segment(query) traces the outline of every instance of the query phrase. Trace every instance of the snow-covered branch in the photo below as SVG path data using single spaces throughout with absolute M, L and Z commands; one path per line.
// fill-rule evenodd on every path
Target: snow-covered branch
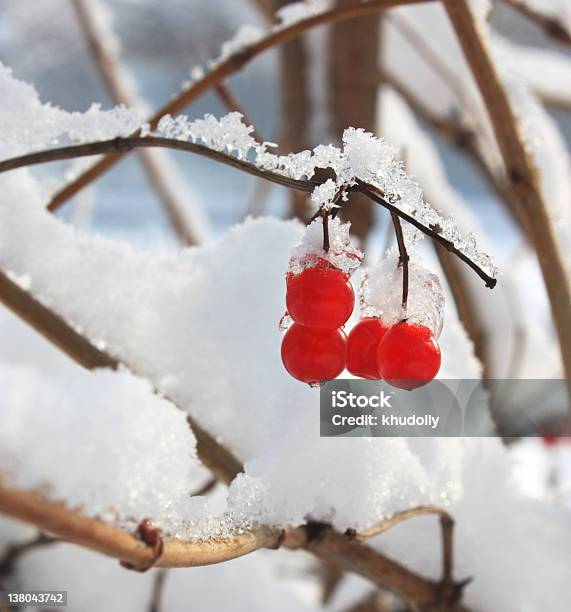
M 265 52 L 287 42 L 316 27 L 362 16 L 372 15 L 388 9 L 409 4 L 422 4 L 430 0 L 369 0 L 364 2 L 359 1 L 320 12 L 307 14 L 274 26 L 266 34 L 248 25 L 237 32 L 235 38 L 224 45 L 219 57 L 211 62 L 206 73 L 199 69 L 200 76 L 192 82 L 186 84 L 181 91 L 149 118 L 148 122 L 152 129 L 156 128 L 161 118 L 166 115 L 176 115 L 192 102 L 242 68 L 255 58 Z M 53 196 L 49 206 L 49 210 L 57 210 L 62 204 L 110 169 L 122 158 L 123 153 L 104 158 L 92 166 Z
M 393 160 L 394 153 L 388 144 L 358 130 L 346 130 L 345 149 L 319 146 L 312 152 L 303 152 L 286 156 L 277 156 L 267 152 L 265 145 L 256 142 L 250 135 L 251 129 L 243 125 L 240 117 L 230 114 L 219 122 L 210 116 L 192 123 L 182 117 L 177 121 L 167 117 L 159 125 L 160 133 L 165 133 L 170 137 L 152 136 L 136 136 L 51 149 L 17 157 L 0 162 L 0 173 L 31 165 L 110 152 L 122 153 L 141 147 L 165 147 L 201 155 L 286 187 L 312 193 L 312 199 L 321 208 L 332 210 L 341 206 L 351 191 L 360 192 L 410 224 L 457 256 L 477 273 L 490 289 L 496 285 L 496 270 L 488 256 L 480 252 L 460 236 L 450 219 L 445 219 L 423 201 L 419 187 L 406 176 L 399 162 Z M 322 182 L 303 177 L 313 177 L 317 168 L 332 170 L 335 179 L 329 178 Z M 250 149 L 256 150 L 256 163 L 246 161 L 245 157 Z M 203 140 L 207 145 L 184 140 L 189 137 L 195 140 Z M 238 156 L 230 154 L 236 150 Z

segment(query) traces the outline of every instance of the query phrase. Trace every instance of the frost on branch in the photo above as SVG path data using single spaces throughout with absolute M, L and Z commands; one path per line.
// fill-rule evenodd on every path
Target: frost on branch
M 346 198 L 345 192 L 355 185 L 357 179 L 380 190 L 391 204 L 442 236 L 494 278 L 498 272 L 489 255 L 479 251 L 473 236 L 464 239 L 451 218 L 444 217 L 423 200 L 422 191 L 418 183 L 408 176 L 401 161 L 396 158 L 396 148 L 382 138 L 378 138 L 362 129 L 349 128 L 343 133 L 342 147 L 319 145 L 313 149 L 287 155 L 276 155 L 269 151 L 270 143 L 257 143 L 251 136 L 252 128 L 243 124 L 240 113 L 232 113 L 217 121 L 211 114 L 195 122 L 181 115 L 175 119 L 167 116 L 160 122 L 157 135 L 202 143 L 217 151 L 234 153 L 239 159 L 246 159 L 250 153 L 254 155 L 253 163 L 260 169 L 273 172 L 296 180 L 313 178 L 317 169 L 329 169 L 334 171 L 335 177 L 315 187 L 312 196 L 312 202 L 321 209 L 330 211 L 339 206 L 338 193 L 342 203 Z M 413 244 L 422 238 L 421 232 L 411 227 L 406 227 L 407 244 Z
M 78 143 L 111 138 L 118 136 L 127 136 L 143 126 L 142 117 L 139 112 L 120 106 L 104 112 L 98 104 L 94 104 L 84 113 L 65 111 L 55 106 L 42 104 L 36 91 L 32 86 L 13 77 L 11 70 L 0 63 L 0 114 L 2 118 L 1 151 L 4 158 L 8 149 L 12 155 L 59 144 Z
M 304 20 L 329 10 L 333 5 L 332 0 L 304 0 L 306 1 L 295 2 L 282 7 L 276 11 L 275 15 L 278 20 L 281 27 L 288 27 Z

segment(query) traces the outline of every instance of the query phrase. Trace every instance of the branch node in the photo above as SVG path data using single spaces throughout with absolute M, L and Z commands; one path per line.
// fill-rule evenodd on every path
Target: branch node
M 309 521 L 305 527 L 307 542 L 316 542 L 322 539 L 325 532 L 330 529 L 330 525 L 326 523 L 313 521 Z
M 124 568 L 142 573 L 147 571 L 153 567 L 162 555 L 164 548 L 164 543 L 160 534 L 160 530 L 154 525 L 150 519 L 144 519 L 139 524 L 136 531 L 136 536 L 145 544 L 152 549 L 153 555 L 150 559 L 137 563 L 133 563 L 122 561 L 120 563 Z

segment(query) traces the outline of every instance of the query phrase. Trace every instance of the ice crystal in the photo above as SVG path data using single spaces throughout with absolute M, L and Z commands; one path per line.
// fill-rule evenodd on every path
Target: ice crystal
M 327 169 L 334 172 L 334 177 L 315 187 L 311 198 L 316 208 L 331 209 L 337 206 L 335 199 L 337 193 L 351 188 L 359 180 L 372 186 L 382 193 L 387 201 L 428 228 L 432 228 L 461 251 L 467 254 L 491 276 L 495 278 L 497 271 L 490 257 L 478 250 L 472 237 L 467 241 L 462 237 L 452 219 L 443 217 L 423 199 L 422 191 L 418 183 L 405 172 L 402 162 L 396 157 L 398 149 L 387 141 L 359 128 L 347 128 L 343 134 L 342 147 L 320 145 L 313 149 L 285 155 L 277 155 L 268 151 L 272 144 L 256 142 L 252 136 L 253 128 L 245 124 L 241 114 L 233 112 L 219 120 L 210 115 L 192 122 L 182 115 L 174 119 L 168 116 L 162 118 L 158 127 L 158 134 L 171 138 L 200 142 L 215 150 L 235 155 L 244 160 L 252 150 L 255 154 L 254 163 L 261 169 L 280 174 L 296 180 L 311 179 L 315 174 L 316 169 Z M 408 240 L 412 245 L 423 237 L 419 230 L 406 227 Z
M 248 46 L 257 43 L 264 35 L 264 31 L 257 27 L 249 24 L 245 24 L 238 29 L 233 38 L 223 43 L 220 56 L 218 58 L 214 63 L 217 64 L 224 61 L 233 55 L 238 53 Z
M 398 265 L 398 252 L 395 246 L 375 267 L 367 269 L 367 274 L 361 285 L 362 301 L 366 315 L 376 314 L 380 316 L 386 325 L 392 325 L 404 319 L 427 326 L 431 329 L 437 339 L 441 334 L 443 323 L 445 300 L 442 284 L 438 276 L 428 270 L 419 262 L 418 258 L 413 256 L 409 262 L 409 288 L 407 309 L 403 308 L 402 299 L 403 267 Z

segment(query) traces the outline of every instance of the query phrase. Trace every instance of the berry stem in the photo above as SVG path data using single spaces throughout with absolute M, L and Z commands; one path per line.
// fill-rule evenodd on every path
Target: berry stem
M 330 250 L 329 228 L 329 216 L 328 212 L 324 210 L 322 215 L 323 219 L 323 248 L 326 254 Z
M 410 258 L 407 251 L 401 224 L 398 215 L 391 211 L 391 216 L 395 231 L 399 254 L 398 268 L 402 267 L 403 273 L 402 305 L 404 311 L 406 312 L 408 299 L 409 285 L 409 262 Z

